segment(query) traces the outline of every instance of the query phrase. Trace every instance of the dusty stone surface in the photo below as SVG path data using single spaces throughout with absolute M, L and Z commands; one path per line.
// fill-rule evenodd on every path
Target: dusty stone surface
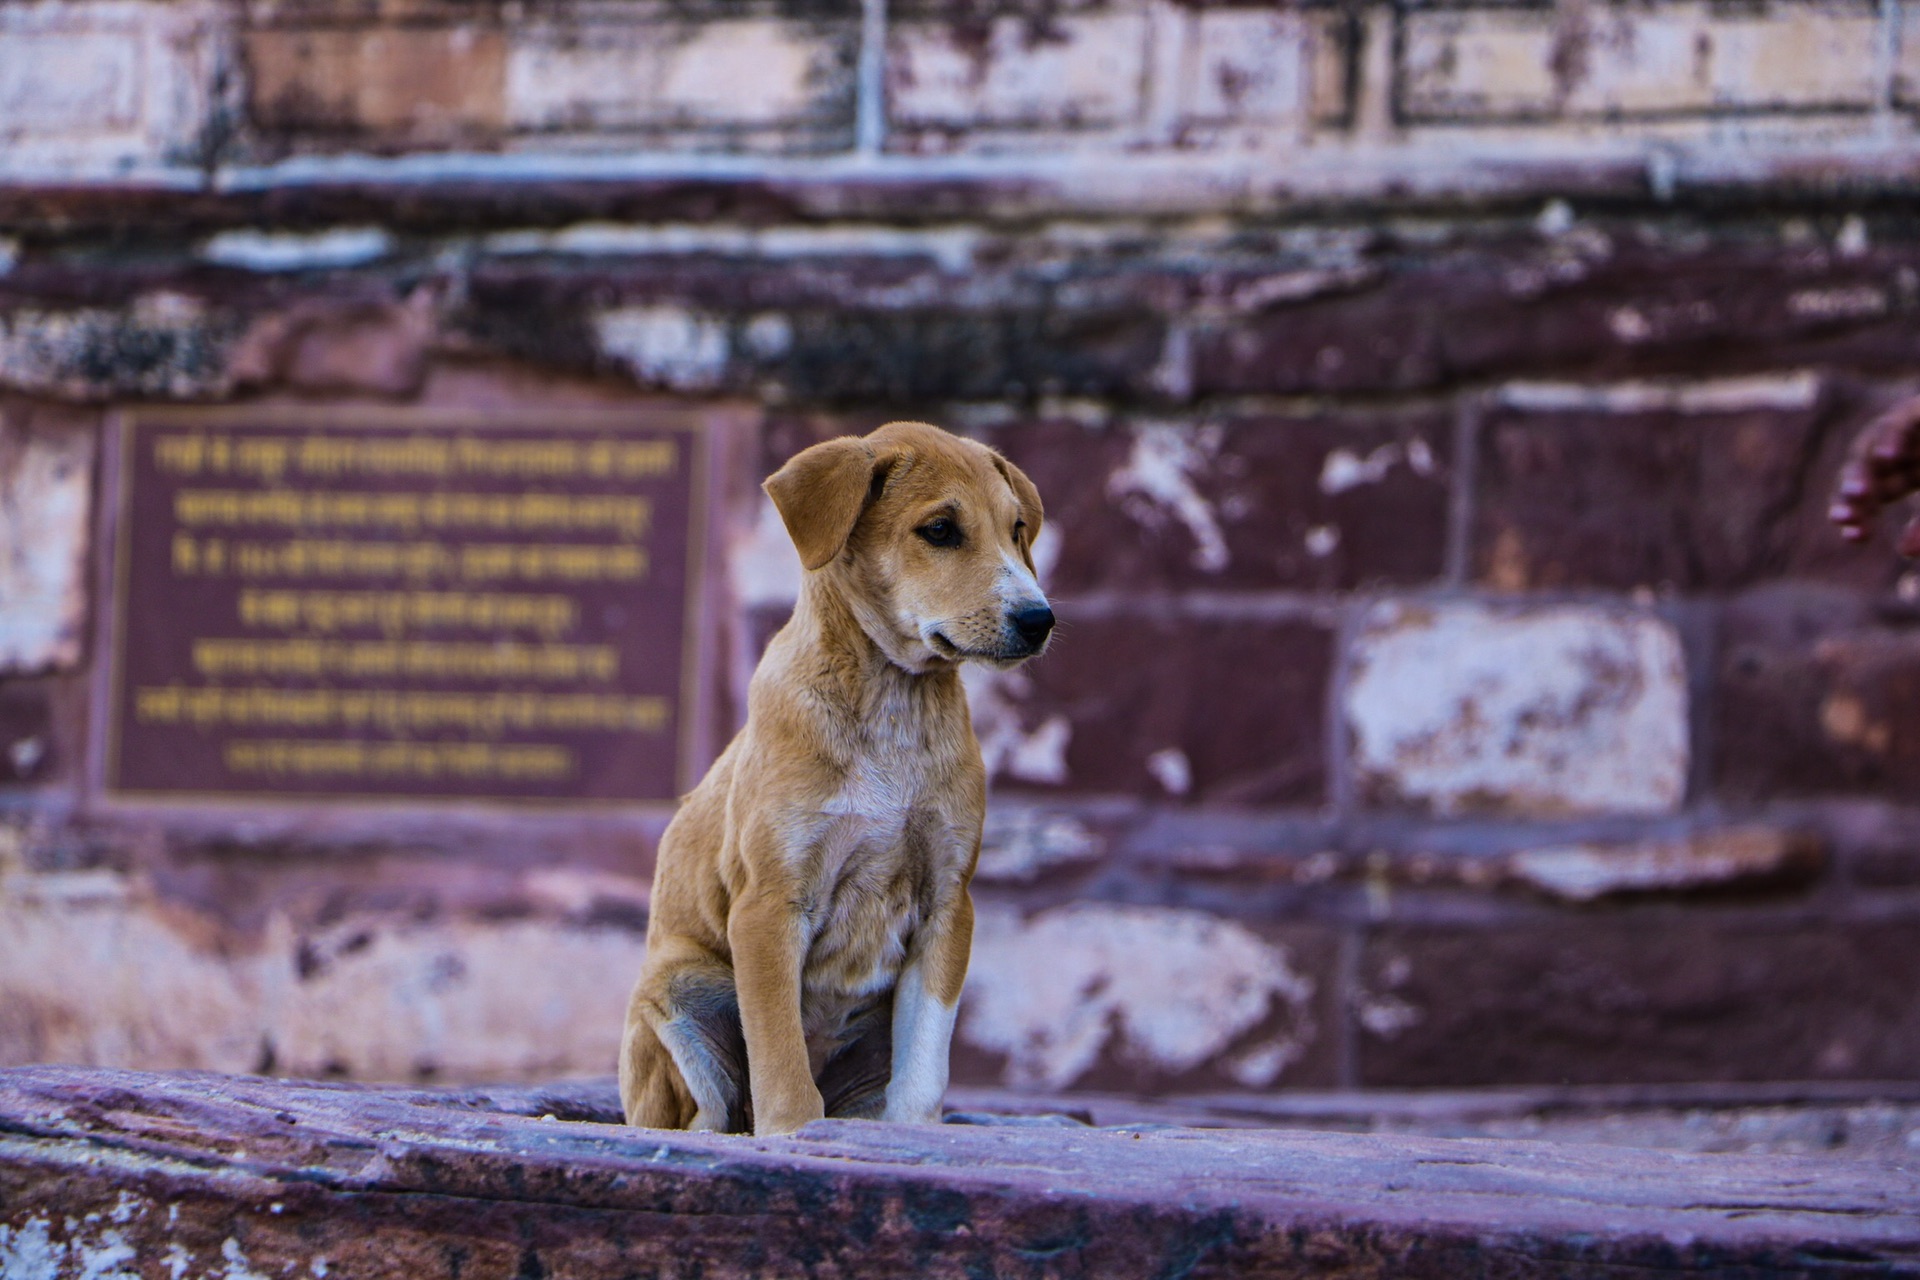
M 786 1140 L 667 1133 L 505 1113 L 486 1095 L 426 1095 L 206 1076 L 167 1077 L 38 1069 L 0 1076 L 0 1254 L 11 1267 L 163 1274 L 165 1266 L 249 1274 L 351 1274 L 374 1267 L 426 1277 L 474 1273 L 748 1275 L 779 1269 L 815 1276 L 912 1272 L 933 1277 L 1066 1270 L 1111 1276 L 1377 1274 L 1447 1277 L 1495 1266 L 1506 1276 L 1619 1276 L 1712 1271 L 1813 1276 L 1910 1267 L 1920 1252 L 1919 1185 L 1902 1165 L 1797 1157 L 1709 1156 L 1588 1146 L 1327 1133 L 817 1123 Z
M 72 667 L 80 658 L 90 589 L 88 575 L 95 441 L 89 416 L 0 405 L 0 675 Z
M 1375 608 L 1356 644 L 1345 704 L 1361 785 L 1382 799 L 1427 804 L 1441 813 L 1486 810 L 1547 814 L 1672 811 L 1684 797 L 1689 757 L 1685 665 L 1676 634 L 1656 617 L 1566 606 L 1507 613 L 1475 605 L 1389 605 Z

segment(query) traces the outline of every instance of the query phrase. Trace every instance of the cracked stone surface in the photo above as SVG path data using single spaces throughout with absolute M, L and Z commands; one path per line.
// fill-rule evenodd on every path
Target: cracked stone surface
M 1150 1126 L 1099 1129 L 1057 1124 L 913 1127 L 832 1120 L 778 1141 L 646 1131 L 605 1124 L 601 1089 L 427 1091 L 214 1076 L 33 1068 L 0 1073 L 0 1274 L 457 1275 L 755 1275 L 1606 1276 L 1665 1274 L 1835 1275 L 1920 1268 L 1920 1174 L 1907 1164 L 1797 1157 L 1710 1156 L 1572 1144 L 1284 1131 L 1212 1131 Z

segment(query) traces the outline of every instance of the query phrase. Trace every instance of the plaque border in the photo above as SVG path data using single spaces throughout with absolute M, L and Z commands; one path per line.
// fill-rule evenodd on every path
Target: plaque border
M 710 584 L 705 581 L 715 495 L 716 456 L 728 451 L 720 438 L 728 429 L 726 413 L 679 405 L 646 404 L 598 406 L 521 404 L 493 407 L 290 404 L 125 406 L 109 412 L 103 434 L 99 544 L 107 553 L 96 573 L 99 613 L 93 627 L 96 661 L 83 784 L 87 803 L 107 809 L 211 814 L 241 810 L 300 813 L 493 811 L 526 817 L 607 816 L 663 817 L 672 813 L 708 762 L 698 758 L 710 735 L 705 722 L 713 711 L 697 643 L 712 607 Z M 533 420 L 544 428 L 645 428 L 681 433 L 690 441 L 689 532 L 684 592 L 678 735 L 673 797 L 628 800 L 529 796 L 461 796 L 307 791 L 273 796 L 257 792 L 134 790 L 117 787 L 113 778 L 120 728 L 119 687 L 126 634 L 125 601 L 132 494 L 128 447 L 137 425 L 165 424 L 382 429 L 461 426 L 481 430 L 510 430 Z

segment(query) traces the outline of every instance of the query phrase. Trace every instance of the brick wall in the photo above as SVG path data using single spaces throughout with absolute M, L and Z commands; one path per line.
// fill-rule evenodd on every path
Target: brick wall
M 799 567 L 753 485 L 797 447 L 899 416 L 931 417 L 996 444 L 1034 475 L 1049 507 L 1042 559 L 1063 627 L 1052 656 L 972 689 L 995 790 L 959 1079 L 1163 1091 L 1575 1081 L 1912 1076 L 1920 1059 L 1920 580 L 1885 551 L 1845 548 L 1823 522 L 1828 489 L 1851 432 L 1878 406 L 1920 388 L 1920 220 L 1913 217 L 1915 25 L 1889 4 L 1310 7 L 1123 4 L 358 5 L 7 1 L 0 17 L 0 1057 L 408 1078 L 605 1072 L 642 940 L 654 822 L 305 811 L 132 815 L 100 804 L 84 769 L 95 705 L 100 428 L 117 405 L 244 400 L 436 405 L 695 404 L 733 423 L 719 646 L 731 694 L 792 599 Z

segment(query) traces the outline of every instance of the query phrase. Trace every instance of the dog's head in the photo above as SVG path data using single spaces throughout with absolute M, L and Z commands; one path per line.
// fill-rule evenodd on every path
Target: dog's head
M 809 571 L 824 574 L 849 604 L 863 629 L 893 662 L 913 672 L 970 659 L 1007 667 L 1043 651 L 1055 619 L 1036 578 L 1031 547 L 1043 524 L 1040 496 L 1027 476 L 995 451 L 923 423 L 898 422 L 884 426 L 864 438 L 844 437 L 815 445 L 797 455 L 764 483 Z

